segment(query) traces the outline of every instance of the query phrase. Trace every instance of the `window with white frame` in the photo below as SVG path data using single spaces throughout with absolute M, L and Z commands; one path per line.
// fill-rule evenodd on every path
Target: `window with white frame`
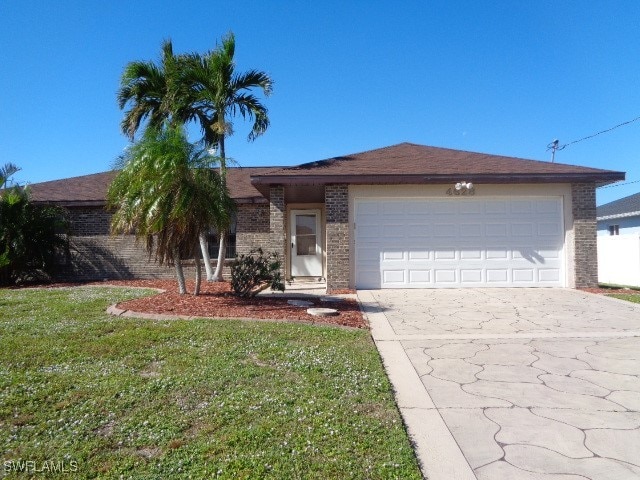
M 611 236 L 615 235 L 619 235 L 619 225 L 615 224 L 616 225 L 609 225 L 608 230 L 609 228 L 609 233 Z

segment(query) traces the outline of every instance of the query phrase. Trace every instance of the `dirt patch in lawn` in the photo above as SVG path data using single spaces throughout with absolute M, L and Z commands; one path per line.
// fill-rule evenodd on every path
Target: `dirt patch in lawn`
M 282 297 L 259 297 L 252 299 L 243 299 L 232 295 L 229 282 L 203 282 L 199 296 L 177 294 L 176 281 L 166 280 L 120 280 L 96 283 L 100 285 L 112 285 L 161 289 L 165 291 L 154 295 L 118 303 L 117 308 L 134 312 L 155 314 L 223 318 L 243 318 L 294 321 L 310 323 L 336 325 L 355 328 L 368 328 L 355 299 L 344 299 L 339 302 L 320 302 L 319 298 L 304 298 L 313 303 L 313 307 L 334 308 L 340 313 L 335 317 L 319 317 L 306 314 L 306 308 L 296 307 L 288 304 L 286 294 Z M 193 292 L 193 283 L 187 282 L 188 292 Z

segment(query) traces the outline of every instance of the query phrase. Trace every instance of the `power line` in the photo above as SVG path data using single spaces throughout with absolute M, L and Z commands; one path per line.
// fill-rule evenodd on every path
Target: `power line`
M 583 141 L 611 131 L 623 126 L 630 124 L 636 121 L 640 120 L 640 116 L 637 117 L 619 124 L 612 127 L 587 136 L 570 142 L 559 146 L 559 140 L 556 139 L 547 146 L 547 151 L 552 149 L 552 163 L 555 159 L 555 152 L 561 150 L 565 149 L 566 147 Z
M 622 186 L 638 183 L 640 183 L 640 180 L 636 180 L 636 181 L 627 182 L 623 183 L 619 183 L 603 186 L 598 188 L 608 188 Z

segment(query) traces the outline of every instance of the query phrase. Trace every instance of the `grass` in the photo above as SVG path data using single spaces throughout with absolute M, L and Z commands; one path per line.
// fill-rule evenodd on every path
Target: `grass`
M 608 296 L 619 299 L 624 300 L 635 303 L 640 303 L 640 294 L 608 294 Z
M 422 478 L 405 432 L 377 353 L 367 332 L 305 325 L 231 321 L 154 321 L 112 317 L 103 313 L 108 304 L 142 295 L 140 290 L 97 287 L 42 290 L 0 290 L 0 477 L 19 475 L 9 471 L 21 465 L 32 473 L 60 469 L 73 472 L 73 478 L 275 478 L 341 478 Z
M 599 286 L 599 287 L 604 289 L 619 290 L 621 289 L 639 291 L 640 287 L 625 285 L 617 284 L 613 284 L 601 283 L 597 285 Z

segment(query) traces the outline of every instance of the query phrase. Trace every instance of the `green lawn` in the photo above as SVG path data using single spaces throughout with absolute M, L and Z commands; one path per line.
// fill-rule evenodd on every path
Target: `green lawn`
M 292 324 L 228 321 L 153 321 L 111 317 L 103 313 L 108 304 L 141 295 L 139 290 L 95 287 L 46 290 L 0 290 L 0 478 L 21 462 L 30 461 L 26 468 L 71 470 L 73 478 L 268 478 L 281 479 L 314 478 L 328 479 L 395 478 L 408 479 L 421 477 L 377 353 L 368 332 Z M 52 475 L 70 479 L 69 473 Z
M 611 294 L 607 296 L 628 301 L 635 303 L 640 303 L 640 294 Z

